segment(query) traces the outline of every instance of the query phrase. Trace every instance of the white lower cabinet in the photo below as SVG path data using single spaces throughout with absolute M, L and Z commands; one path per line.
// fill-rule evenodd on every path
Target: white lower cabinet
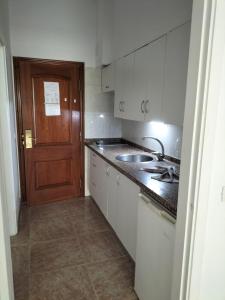
M 107 201 L 105 185 L 106 185 L 106 169 L 107 165 L 106 162 L 97 155 L 94 152 L 90 151 L 90 179 L 89 177 L 90 184 L 89 182 L 91 196 L 92 196 L 100 209 L 105 216 L 107 216 Z
M 162 209 L 155 205 L 154 200 L 139 193 L 140 189 L 138 186 L 92 151 L 89 151 L 90 155 L 90 171 L 89 184 L 91 195 L 114 230 L 124 246 L 136 263 L 135 280 L 135 290 L 140 300 L 168 300 L 170 296 L 171 290 L 172 273 L 175 237 L 175 220 Z
M 132 258 L 135 260 L 136 250 L 137 215 L 137 210 L 139 187 L 125 176 L 123 175 L 114 168 L 108 164 L 96 154 L 90 151 L 90 190 L 91 195 L 114 230 Z
M 137 215 L 138 199 L 138 195 L 140 188 L 125 176 L 121 174 L 117 177 L 117 205 L 118 209 L 117 216 L 117 232 L 116 230 L 118 236 L 129 253 L 135 262 L 136 254 L 136 247 L 137 225 Z
M 95 200 L 97 195 L 96 180 L 96 171 L 97 173 L 96 164 L 96 159 L 97 155 L 94 153 L 90 151 L 89 152 L 89 168 L 90 168 L 89 172 L 89 176 L 88 181 L 89 189 L 90 193 Z
M 109 167 L 107 170 L 107 182 L 106 186 L 107 190 L 108 213 L 107 219 L 110 224 L 116 233 L 117 231 L 118 233 L 118 191 L 117 184 L 119 177 L 120 176 L 118 171 L 112 167 Z
M 166 300 L 170 299 L 172 279 L 172 272 L 174 251 L 175 233 L 175 227 L 174 220 L 167 213 L 155 206 L 154 202 L 144 196 L 139 200 L 138 207 L 137 244 L 136 260 L 135 283 L 135 290 L 140 300 Z

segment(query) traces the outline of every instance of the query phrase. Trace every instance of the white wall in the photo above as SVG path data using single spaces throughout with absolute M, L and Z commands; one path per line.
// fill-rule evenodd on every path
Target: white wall
M 142 137 L 147 136 L 151 136 L 155 137 L 159 139 L 163 142 L 165 149 L 165 154 L 170 156 L 175 157 L 180 159 L 181 154 L 182 138 L 182 128 L 174 125 L 170 125 L 156 122 L 141 122 L 122 120 L 122 135 L 125 139 L 156 151 L 162 151 L 158 143 L 150 139 L 146 140 L 142 140 Z
M 172 29 L 184 23 L 191 18 L 192 0 L 114 0 L 114 47 L 115 45 L 114 54 L 115 58 L 120 57 L 141 46 L 147 42 L 151 41 Z
M 4 45 L 6 49 L 6 65 L 1 65 L 1 76 L 5 76 L 4 75 L 3 69 L 6 69 L 7 74 L 7 78 L 1 77 L 1 95 L 0 118 L 1 126 L 4 136 L 4 150 L 1 154 L 4 158 L 5 165 L 4 167 L 6 183 L 6 193 L 9 216 L 10 233 L 14 235 L 17 231 L 17 224 L 16 220 L 18 215 L 18 211 L 20 202 L 20 195 L 17 154 L 15 122 L 14 105 L 13 85 L 12 74 L 11 54 L 10 47 L 9 31 L 8 16 L 8 1 L 4 0 L 5 1 L 0 1 L 0 38 L 2 45 Z M 4 86 L 8 84 L 8 88 L 6 91 Z
M 97 11 L 97 7 L 96 0 L 38 0 L 10 0 L 10 18 L 11 36 L 12 52 L 13 56 L 22 56 L 40 58 L 47 58 L 63 60 L 71 60 L 85 62 L 87 66 L 95 66 L 96 43 Z
M 97 65 L 106 65 L 112 62 L 113 58 L 113 21 L 114 1 L 112 0 L 97 0 L 97 40 L 96 57 L 96 61 Z

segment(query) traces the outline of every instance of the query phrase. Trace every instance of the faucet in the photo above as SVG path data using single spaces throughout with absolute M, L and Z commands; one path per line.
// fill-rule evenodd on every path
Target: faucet
M 143 140 L 148 139 L 152 139 L 156 141 L 160 144 L 161 148 L 161 153 L 159 152 L 152 152 L 152 154 L 156 155 L 158 160 L 159 161 L 163 161 L 163 160 L 165 157 L 165 152 L 163 143 L 158 139 L 154 137 L 148 136 L 150 137 L 146 136 L 142 138 Z

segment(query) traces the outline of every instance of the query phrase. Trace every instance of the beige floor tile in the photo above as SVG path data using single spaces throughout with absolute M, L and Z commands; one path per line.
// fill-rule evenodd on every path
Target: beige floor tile
M 30 223 L 30 239 L 33 241 L 44 241 L 57 239 L 73 237 L 74 235 L 73 227 L 71 222 L 68 218 L 67 216 L 57 216 L 53 217 L 42 219 L 37 220 L 37 219 L 32 220 L 31 218 Z
M 114 258 L 120 257 L 126 255 L 126 251 L 125 250 L 113 232 L 108 231 L 104 232 L 92 233 L 90 232 L 86 234 L 80 235 L 80 243 L 82 247 L 82 248 L 86 253 L 88 262 L 94 262 L 103 261 Z
M 22 272 L 20 273 L 14 274 L 13 278 L 14 282 L 14 288 L 15 300 L 28 300 L 29 298 L 29 273 L 26 273 Z
M 46 242 L 33 243 L 31 247 L 31 272 L 42 272 L 69 266 L 74 266 L 86 263 L 86 258 L 78 243 L 77 239 L 66 240 L 62 239 L 63 240 L 58 240 Z
M 30 208 L 24 207 L 21 212 L 19 223 L 19 234 L 12 238 L 12 254 L 14 277 L 15 300 L 112 300 L 137 300 L 133 287 L 134 270 L 133 265 L 127 257 L 127 253 L 113 231 L 92 199 L 88 197 L 67 200 L 62 202 L 39 206 Z M 96 292 L 98 296 L 96 299 Z
M 34 206 L 30 208 L 30 216 L 29 214 L 30 221 L 46 221 L 46 220 L 58 218 L 65 217 L 67 212 L 66 206 L 66 201 L 59 201 L 61 202 L 52 203 L 38 206 Z M 72 200 L 68 200 L 69 203 Z
M 134 291 L 133 287 L 134 269 L 134 265 L 132 261 L 127 257 L 122 257 L 124 258 L 115 259 L 105 262 L 93 264 L 85 267 L 87 269 L 89 277 L 91 280 L 97 296 L 99 300 L 136 300 L 138 299 Z
M 13 272 L 16 274 L 24 274 L 29 272 L 30 265 L 29 246 L 14 246 L 16 247 L 12 247 L 11 251 L 12 255 L 12 260 Z
M 71 268 L 67 268 L 55 271 L 48 272 L 44 273 L 37 273 L 31 275 L 30 286 L 30 296 L 29 300 L 96 300 L 94 292 L 83 268 L 81 267 L 75 267 Z
M 24 245 L 29 243 L 29 209 L 27 206 L 23 206 L 21 209 L 19 219 L 18 230 L 18 234 L 16 235 L 11 237 L 11 245 L 14 246 L 20 245 Z

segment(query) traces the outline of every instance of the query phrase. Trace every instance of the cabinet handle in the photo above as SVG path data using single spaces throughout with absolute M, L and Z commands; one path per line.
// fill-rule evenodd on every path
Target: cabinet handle
M 106 171 L 106 175 L 109 176 L 110 174 L 110 167 L 108 167 Z
M 96 164 L 92 164 L 93 167 L 96 167 Z
M 125 102 L 123 101 L 121 101 L 121 112 L 125 112 Z
M 108 84 L 107 86 L 105 86 L 106 89 L 110 89 L 109 88 Z
M 122 112 L 121 106 L 122 102 L 122 101 L 120 101 L 119 106 L 119 111 Z
M 150 101 L 148 100 L 146 101 L 145 102 L 145 112 L 146 114 L 149 113 L 148 105 Z
M 141 103 L 141 112 L 144 113 L 145 112 L 143 106 L 145 102 L 144 99 Z
M 176 222 L 176 219 L 174 218 L 165 211 L 158 207 L 158 206 L 154 201 L 154 200 L 146 196 L 142 193 L 139 193 L 139 197 L 154 211 L 160 216 L 162 217 L 173 224 L 177 223 Z
M 161 211 L 160 214 L 160 215 L 171 223 L 174 224 L 176 223 L 176 219 L 174 218 L 166 212 L 165 211 Z

